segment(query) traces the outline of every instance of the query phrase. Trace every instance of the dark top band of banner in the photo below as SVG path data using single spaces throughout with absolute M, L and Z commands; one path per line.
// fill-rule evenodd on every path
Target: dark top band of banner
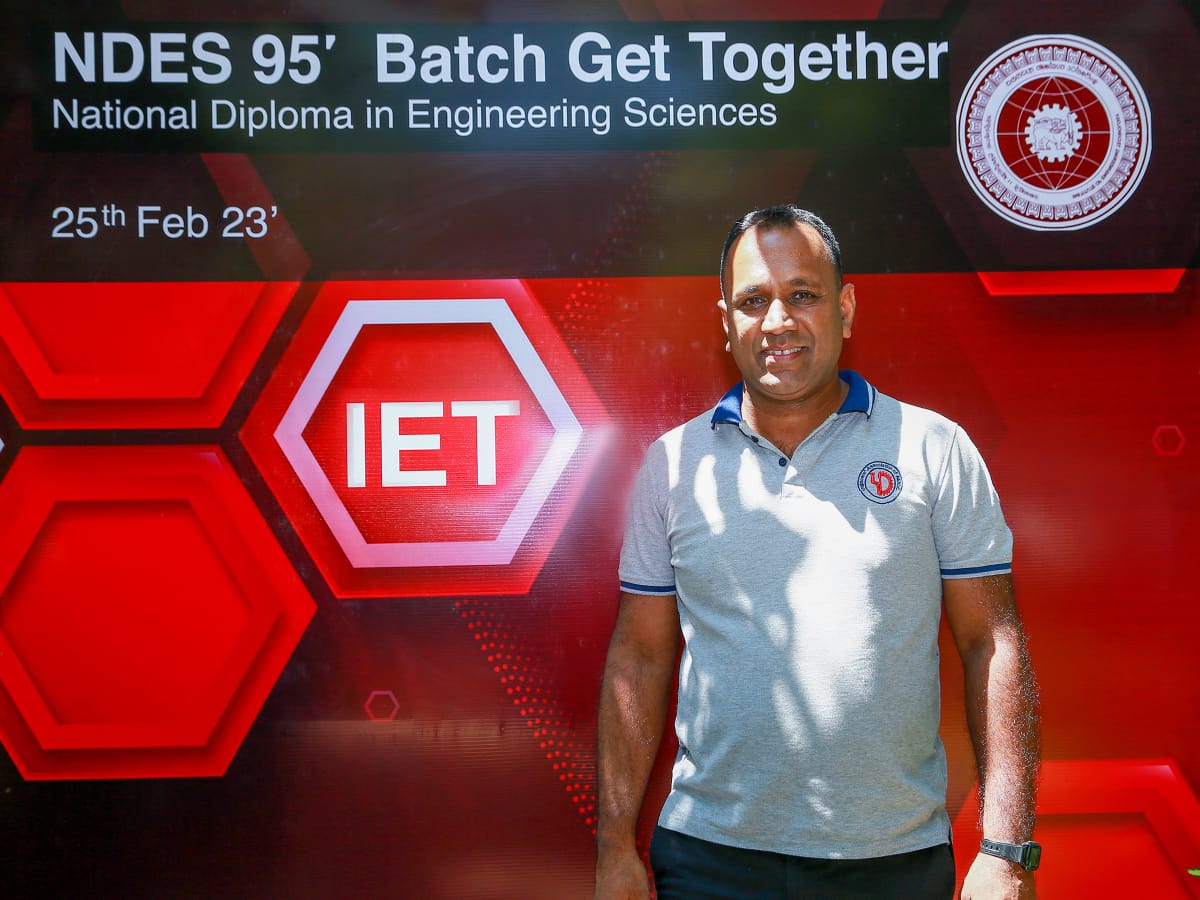
M 54 151 L 148 151 L 254 152 L 793 148 L 839 145 L 929 146 L 949 143 L 949 44 L 937 22 L 739 22 L 480 25 L 276 25 L 254 24 L 122 25 L 39 32 L 41 69 L 33 105 L 35 149 Z

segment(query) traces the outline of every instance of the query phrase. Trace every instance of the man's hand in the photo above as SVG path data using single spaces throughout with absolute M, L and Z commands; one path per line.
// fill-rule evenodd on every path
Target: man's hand
M 668 713 L 672 680 L 680 637 L 680 628 L 675 596 L 646 596 L 624 593 L 605 667 L 598 716 L 597 789 L 598 800 L 596 900 L 646 900 L 650 895 L 649 877 L 635 844 L 639 814 Z
M 596 874 L 595 900 L 647 900 L 650 896 L 650 883 L 644 863 L 636 851 L 613 851 L 600 851 L 598 856 Z
M 961 900 L 1036 900 L 1036 890 L 1033 874 L 1015 863 L 993 856 L 981 853 L 976 856 L 966 876 L 961 893 Z

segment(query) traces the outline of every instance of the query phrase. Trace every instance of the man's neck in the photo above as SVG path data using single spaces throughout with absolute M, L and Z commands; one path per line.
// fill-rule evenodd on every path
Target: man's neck
M 792 401 L 775 401 L 755 393 L 747 386 L 743 390 L 742 418 L 754 431 L 769 441 L 789 458 L 801 443 L 841 407 L 849 391 L 849 385 L 839 377 L 810 397 Z

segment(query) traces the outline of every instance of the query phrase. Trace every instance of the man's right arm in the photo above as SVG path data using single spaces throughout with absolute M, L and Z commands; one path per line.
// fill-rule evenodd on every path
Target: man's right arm
M 596 900 L 623 900 L 649 897 L 649 886 L 644 865 L 636 849 L 636 831 L 639 814 L 670 706 L 671 683 L 681 637 L 675 596 L 622 594 L 619 613 L 609 648 L 604 673 L 598 715 L 598 801 Z

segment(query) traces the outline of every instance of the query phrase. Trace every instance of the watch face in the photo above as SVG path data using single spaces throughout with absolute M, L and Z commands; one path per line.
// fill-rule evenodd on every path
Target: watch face
M 1022 851 L 1020 863 L 1026 870 L 1033 871 L 1037 869 L 1040 864 L 1042 851 L 1041 845 L 1035 842 L 1026 842 L 1022 847 Z

